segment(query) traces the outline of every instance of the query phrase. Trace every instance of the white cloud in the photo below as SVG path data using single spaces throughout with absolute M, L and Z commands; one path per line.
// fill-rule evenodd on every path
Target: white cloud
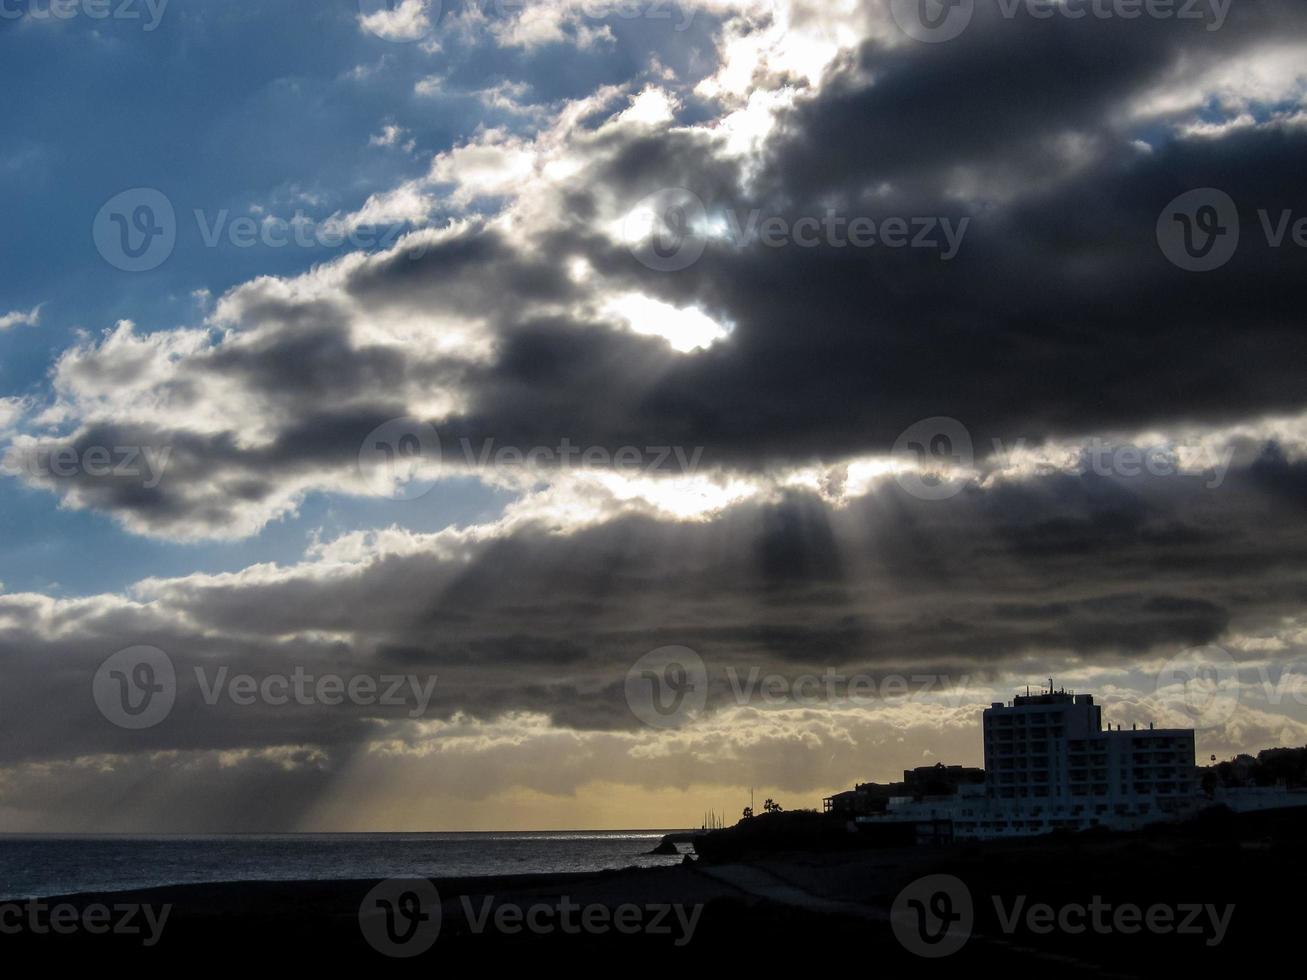
M 25 415 L 31 408 L 30 399 L 15 397 L 0 397 L 0 438 L 7 437 L 15 423 Z
M 397 147 L 409 153 L 413 151 L 416 145 L 415 141 L 409 137 L 409 132 L 403 127 L 394 123 L 386 123 L 380 131 L 369 138 L 369 145 L 377 147 Z
M 0 332 L 18 326 L 32 326 L 39 325 L 41 312 L 45 304 L 40 304 L 28 311 L 16 311 L 0 315 Z
M 530 142 L 497 129 L 483 131 L 476 141 L 459 146 L 438 155 L 431 168 L 430 182 L 440 184 L 448 183 L 456 186 L 450 198 L 456 205 L 467 206 L 479 198 L 509 196 L 519 193 L 536 168 L 537 154 Z
M 1294 40 L 1265 44 L 1252 50 L 1236 50 L 1227 56 L 1181 59 L 1162 82 L 1131 100 L 1129 114 L 1136 122 L 1171 117 L 1182 132 L 1198 135 L 1218 135 L 1237 120 L 1244 120 L 1240 125 L 1250 125 L 1254 115 L 1276 110 L 1281 103 L 1292 102 L 1307 107 L 1307 44 Z M 1199 118 L 1199 114 L 1214 109 L 1221 113 L 1222 121 Z M 1276 123 L 1273 117 L 1266 125 Z
M 392 7 L 380 7 L 371 13 L 359 12 L 358 21 L 361 29 L 376 35 L 384 40 L 402 42 L 422 40 L 433 30 L 430 0 L 402 0 L 399 4 Z

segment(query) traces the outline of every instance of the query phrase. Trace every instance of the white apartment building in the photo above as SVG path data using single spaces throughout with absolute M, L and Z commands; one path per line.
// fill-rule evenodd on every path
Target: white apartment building
M 1193 729 L 1103 729 L 1101 710 L 1090 696 L 1051 689 L 1014 698 L 1010 704 L 995 703 L 983 711 L 985 786 L 963 787 L 957 796 L 918 800 L 894 798 L 885 814 L 857 818 L 863 824 L 918 822 L 920 837 L 950 836 L 955 839 L 985 839 L 1041 834 L 1061 829 L 1082 830 L 1097 826 L 1131 830 L 1149 823 L 1174 819 L 1198 809 Z
M 960 813 L 954 825 L 957 836 L 991 836 L 1006 833 L 1040 833 L 1059 828 L 1080 829 L 1101 825 L 1122 829 L 1173 818 L 1194 809 L 1197 792 L 1193 729 L 1132 729 L 1102 727 L 1102 711 L 1091 695 L 1052 690 L 1015 697 L 1009 705 L 995 703 L 983 712 L 987 812 Z

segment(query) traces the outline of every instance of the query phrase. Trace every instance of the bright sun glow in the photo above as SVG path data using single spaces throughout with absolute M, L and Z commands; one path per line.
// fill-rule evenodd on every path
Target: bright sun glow
M 644 335 L 663 337 L 677 352 L 688 353 L 698 349 L 705 349 L 729 336 L 730 328 L 720 324 L 696 307 L 679 308 L 638 293 L 627 293 L 609 300 L 602 308 L 603 314 L 623 320 L 633 332 Z

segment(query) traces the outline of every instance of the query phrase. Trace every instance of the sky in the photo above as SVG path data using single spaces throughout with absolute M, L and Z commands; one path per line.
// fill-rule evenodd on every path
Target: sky
M 1307 10 L 1295 0 L 482 0 L 4 0 L 0 8 L 0 215 L 0 831 L 170 832 L 681 827 L 770 795 L 790 809 L 917 764 L 980 764 L 979 710 L 1049 681 L 1097 696 L 1110 723 L 1195 727 L 1199 759 L 1307 742 L 1307 345 L 1300 300 L 1307 232 Z

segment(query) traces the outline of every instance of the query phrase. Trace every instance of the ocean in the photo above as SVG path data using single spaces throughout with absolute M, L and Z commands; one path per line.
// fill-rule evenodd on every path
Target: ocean
M 437 878 L 534 873 L 583 872 L 636 866 L 649 867 L 679 863 L 680 857 L 648 855 L 667 830 L 473 833 L 208 835 L 200 836 L 0 835 L 0 900 L 134 889 L 176 884 L 226 881 L 352 879 L 418 876 Z

